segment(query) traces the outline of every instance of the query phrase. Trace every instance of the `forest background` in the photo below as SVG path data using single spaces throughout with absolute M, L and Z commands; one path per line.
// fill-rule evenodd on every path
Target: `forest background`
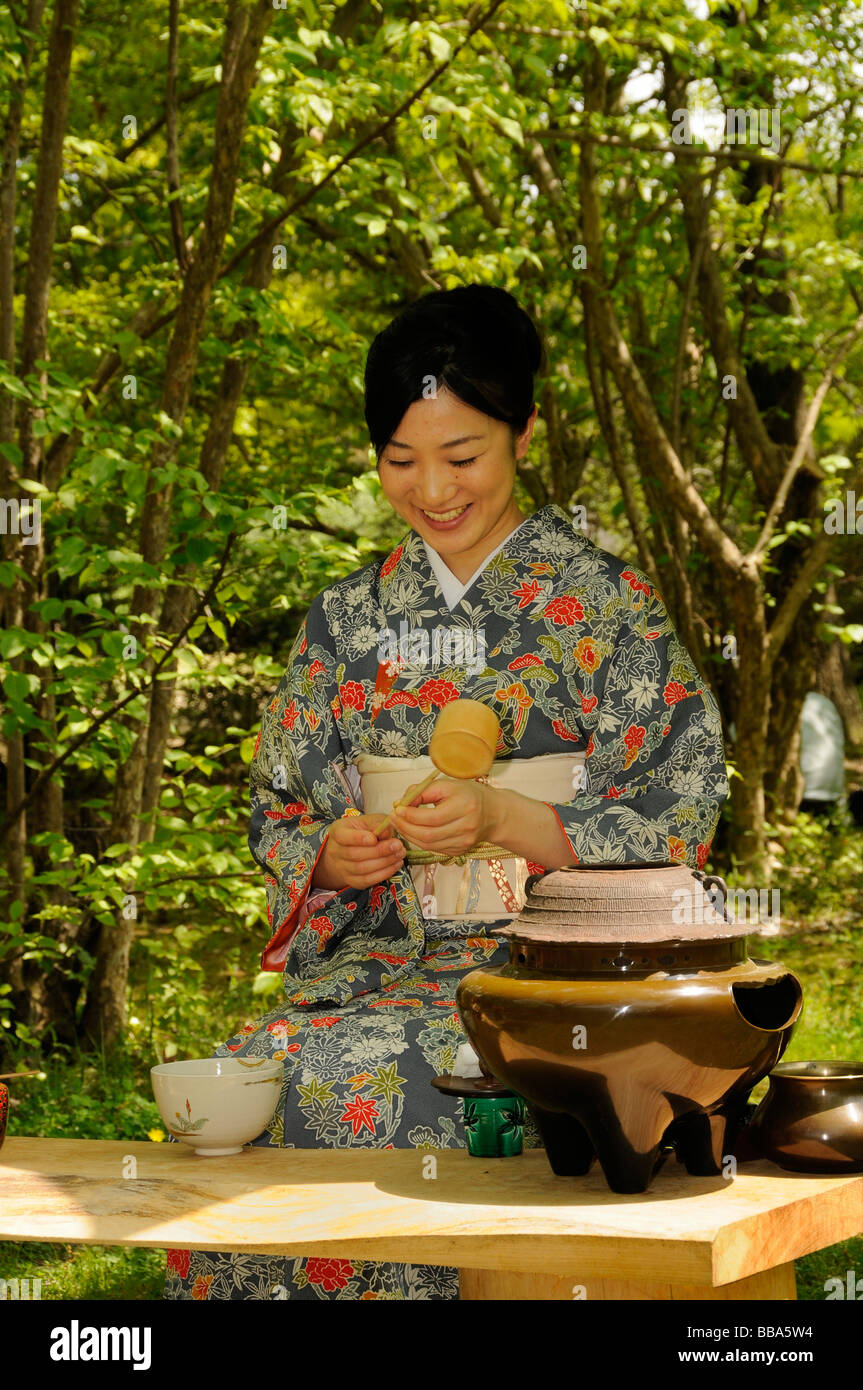
M 126 8 L 112 0 L 21 0 L 0 7 L 0 475 L 4 796 L 0 944 L 0 1052 L 7 1068 L 48 1068 L 42 1083 L 16 1085 L 10 1124 L 20 1132 L 139 1137 L 157 1122 L 146 1067 L 163 1057 L 203 1054 L 265 1008 L 281 977 L 256 970 L 267 932 L 263 882 L 246 849 L 246 778 L 258 721 L 310 599 L 325 585 L 391 550 L 405 529 L 381 495 L 363 419 L 362 367 L 372 337 L 399 309 L 426 291 L 476 281 L 508 287 L 535 319 L 548 350 L 534 441 L 518 482 L 523 508 L 580 508 L 588 534 L 651 575 L 723 713 L 732 790 L 709 867 L 748 887 L 781 886 L 783 957 L 802 972 L 810 1005 L 793 1056 L 863 1055 L 863 1016 L 854 981 L 863 957 L 860 837 L 841 813 L 823 823 L 800 814 L 799 714 L 808 689 L 830 695 L 845 722 L 850 785 L 863 781 L 863 564 L 863 17 L 859 3 L 614 0 L 607 4 L 498 0 L 483 5 L 239 0 Z

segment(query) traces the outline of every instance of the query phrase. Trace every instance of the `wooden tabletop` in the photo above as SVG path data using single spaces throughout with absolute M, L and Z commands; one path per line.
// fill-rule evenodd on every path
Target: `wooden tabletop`
M 239 1156 L 200 1158 L 182 1144 L 9 1137 L 0 1151 L 0 1239 L 363 1258 L 479 1269 L 491 1268 L 574 1275 L 720 1285 L 756 1274 L 863 1232 L 863 1175 L 828 1177 L 789 1174 L 766 1162 L 741 1164 L 735 1179 L 691 1178 L 679 1164 L 667 1163 L 649 1193 L 632 1196 L 611 1193 L 598 1170 L 583 1179 L 554 1176 L 542 1149 L 503 1159 L 477 1159 L 463 1150 L 359 1150 L 247 1148 Z M 430 1156 L 436 1161 L 436 1177 L 424 1177 Z

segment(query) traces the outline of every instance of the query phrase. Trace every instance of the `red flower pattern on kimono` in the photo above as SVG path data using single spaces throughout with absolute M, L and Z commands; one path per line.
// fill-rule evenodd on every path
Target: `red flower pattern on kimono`
M 386 577 L 394 570 L 402 556 L 404 547 L 400 544 L 382 564 L 380 572 L 382 577 Z
M 292 732 L 299 716 L 299 711 L 294 701 L 291 700 L 289 705 L 286 706 L 281 720 L 282 727 Z
M 651 591 L 651 585 L 642 578 L 640 578 L 631 570 L 627 569 L 622 572 L 620 577 L 626 581 L 631 589 L 635 592 L 642 592 L 649 595 Z
M 459 692 L 457 688 L 451 681 L 440 679 L 429 679 L 422 684 L 417 692 L 418 702 L 426 701 L 436 708 L 442 707 L 459 697 Z
M 187 1276 L 189 1271 L 191 1254 L 190 1250 L 178 1249 L 171 1249 L 167 1251 L 167 1266 L 168 1270 L 178 1274 L 182 1279 Z
M 306 1273 L 309 1283 L 321 1285 L 327 1291 L 344 1288 L 354 1273 L 354 1266 L 348 1260 L 325 1258 L 309 1258 L 306 1262 Z
M 547 604 L 544 610 L 544 616 L 555 625 L 563 625 L 570 626 L 577 622 L 581 622 L 584 617 L 584 610 L 580 602 L 571 596 L 563 596 L 552 600 Z
M 511 596 L 518 599 L 518 608 L 521 609 L 533 602 L 543 593 L 543 586 L 535 579 L 528 582 L 522 583 L 518 588 L 511 591 Z
M 361 684 L 352 680 L 342 684 L 339 688 L 339 694 L 343 708 L 349 708 L 360 712 L 365 708 L 366 698 L 365 692 Z

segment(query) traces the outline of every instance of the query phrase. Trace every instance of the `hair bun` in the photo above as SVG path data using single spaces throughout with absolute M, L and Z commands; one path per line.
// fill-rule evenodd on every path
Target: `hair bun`
M 474 284 L 454 289 L 446 293 L 463 297 L 466 303 L 472 301 L 486 320 L 485 326 L 488 331 L 493 329 L 490 319 L 497 320 L 504 342 L 511 348 L 515 341 L 522 351 L 528 369 L 535 376 L 542 364 L 544 355 L 543 346 L 533 321 L 510 293 L 502 288 L 484 284 Z M 496 329 L 493 336 L 497 337 Z
M 515 434 L 522 433 L 534 409 L 534 376 L 544 363 L 544 348 L 534 323 L 512 294 L 498 286 L 470 284 L 427 293 L 407 306 L 378 334 L 370 347 L 365 366 L 365 414 L 372 442 L 379 457 L 411 404 L 422 398 L 430 377 L 471 407 L 508 424 Z

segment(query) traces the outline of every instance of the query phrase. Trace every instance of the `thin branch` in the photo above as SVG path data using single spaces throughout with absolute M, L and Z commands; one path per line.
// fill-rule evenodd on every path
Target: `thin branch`
M 716 193 L 720 171 L 718 165 L 713 172 L 710 188 L 704 200 L 703 218 L 695 246 L 692 250 L 678 333 L 674 364 L 671 421 L 671 442 L 675 452 L 680 453 L 680 420 L 684 357 L 691 313 L 698 275 L 708 239 L 710 210 Z
M 265 224 L 252 239 L 239 249 L 227 264 L 218 272 L 217 281 L 225 278 L 249 253 L 254 247 L 271 236 L 286 218 L 314 199 L 322 188 L 367 144 L 374 139 L 402 114 L 453 60 L 462 47 L 483 24 L 484 20 L 480 18 L 447 62 L 438 66 L 427 80 L 389 117 L 354 146 L 338 163 L 323 180 L 311 186 L 282 212 Z M 132 320 L 146 318 L 146 324 L 138 334 L 144 342 L 173 321 L 178 311 L 177 304 L 153 318 L 153 304 L 149 302 L 137 311 Z M 121 368 L 125 358 L 118 353 L 112 352 L 107 355 L 99 369 L 98 394 L 103 394 L 111 380 Z M 77 447 L 76 431 L 56 437 L 49 452 L 57 458 L 64 458 Z M 194 90 L 182 98 L 181 102 L 189 100 L 220 84 L 214 83 Z M 138 138 L 138 146 L 164 123 L 164 117 L 160 119 Z M 86 387 L 81 396 L 81 405 L 90 410 Z M 493 13 L 504 0 L 497 0 L 487 13 Z M 133 146 L 121 157 L 127 157 Z
M 179 24 L 179 0 L 169 0 L 169 35 L 166 92 L 166 170 L 171 228 L 176 258 L 181 275 L 185 277 L 189 267 L 189 255 L 183 226 L 182 205 L 180 199 L 180 176 L 178 144 L 177 97 L 178 74 Z
M 163 655 L 153 668 L 151 675 L 141 686 L 137 686 L 119 699 L 94 720 L 92 724 L 70 743 L 68 748 L 40 773 L 26 797 L 10 812 L 7 821 L 0 829 L 0 843 L 6 838 L 13 826 L 36 796 L 57 771 L 82 745 L 90 740 L 99 728 L 133 700 L 152 687 L 161 671 L 185 637 L 191 627 L 214 595 L 223 575 L 237 533 L 230 532 L 215 575 L 196 607 Z
M 819 571 L 827 561 L 834 537 L 822 530 L 791 586 L 786 592 L 766 635 L 766 659 L 771 665 L 776 659 L 789 634 L 802 605 L 810 595 L 813 583 Z
M 118 203 L 124 215 L 136 224 L 155 251 L 160 261 L 165 260 L 166 256 L 165 248 L 155 234 L 149 230 L 131 206 L 121 198 L 119 194 L 102 178 L 90 170 L 85 176 L 105 192 L 105 201 L 114 201 Z
M 827 368 L 809 406 L 802 429 L 795 448 L 767 515 L 759 538 L 751 553 L 753 559 L 760 560 L 765 554 L 795 478 L 803 463 L 824 401 L 832 383 L 837 368 L 863 333 L 863 313 L 861 313 Z
M 538 140 L 572 141 L 578 143 L 589 143 L 639 151 L 650 154 L 670 154 L 676 158 L 751 163 L 757 161 L 772 167 L 789 168 L 832 177 L 839 174 L 844 178 L 863 179 L 863 170 L 843 169 L 837 170 L 835 166 L 824 167 L 775 155 L 763 146 L 738 149 L 726 147 L 716 151 L 706 148 L 672 144 L 651 144 L 617 136 L 603 135 L 590 131 L 588 127 L 577 126 L 563 129 L 556 128 L 540 129 L 524 133 Z
M 230 878 L 250 879 L 259 880 L 260 876 L 260 870 L 253 870 L 249 871 L 238 871 L 201 874 L 191 874 L 185 873 L 167 878 L 153 881 L 142 888 L 129 890 L 132 896 L 140 897 L 156 888 L 177 882 L 198 882 L 220 880 Z
M 154 134 L 166 123 L 167 111 L 157 118 L 131 142 L 114 156 L 119 162 L 125 162 L 138 150 L 149 141 Z M 217 80 L 195 85 L 188 91 L 178 96 L 176 100 L 176 107 L 183 106 L 212 91 L 218 91 L 220 84 Z
M 654 401 L 619 326 L 603 271 L 603 233 L 593 141 L 583 140 L 580 151 L 579 180 L 582 225 L 589 269 L 581 282 L 586 311 L 590 314 L 603 359 L 611 372 L 636 428 L 653 451 L 655 468 L 670 496 L 697 535 L 704 549 L 726 575 L 732 573 L 745 583 L 748 578 L 745 558 L 735 543 L 720 527 L 688 476 L 660 421 Z M 595 73 L 586 75 L 586 101 L 596 101 L 598 82 Z
M 318 183 L 310 185 L 305 191 L 265 223 L 251 239 L 239 248 L 219 273 L 218 278 L 224 278 L 253 250 L 268 239 L 286 219 L 317 196 L 319 192 L 337 176 L 360 152 L 379 138 L 407 111 L 451 64 L 473 36 L 501 6 L 504 0 L 494 0 L 487 11 L 472 23 L 465 37 L 452 51 L 449 58 L 440 63 L 422 83 L 391 113 L 350 148 Z

